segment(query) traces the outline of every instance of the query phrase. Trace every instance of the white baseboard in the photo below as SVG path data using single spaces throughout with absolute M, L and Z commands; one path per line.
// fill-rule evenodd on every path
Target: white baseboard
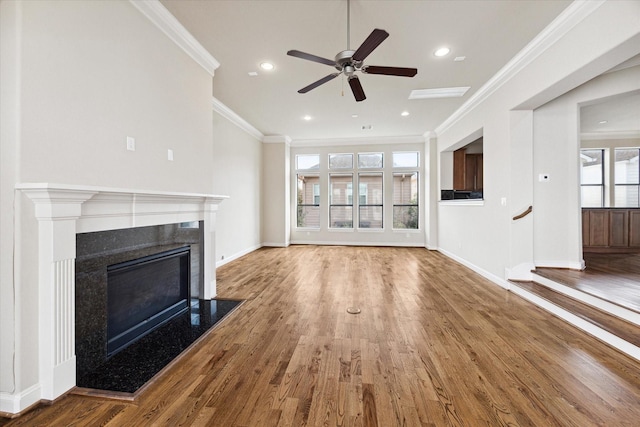
M 485 270 L 454 254 L 442 249 L 438 249 L 439 252 L 448 257 L 469 268 L 475 272 L 505 289 L 509 290 L 511 287 L 510 283 L 506 280 L 490 272 Z
M 258 249 L 262 247 L 262 245 L 255 245 L 240 252 L 233 255 L 227 257 L 223 260 L 220 260 L 216 262 L 216 268 L 217 268 L 228 263 L 241 257 Z
M 36 384 L 19 393 L 12 393 L 0 392 L 0 412 L 3 412 L 11 414 L 18 414 L 41 400 L 41 389 L 40 384 Z
M 288 242 L 284 243 L 280 242 L 275 243 L 273 242 L 263 242 L 261 246 L 264 247 L 288 247 L 293 242 Z
M 292 240 L 291 243 L 293 245 L 316 245 L 320 246 L 324 245 L 331 246 L 371 246 L 394 247 L 417 247 L 424 248 L 424 244 L 418 243 L 406 242 L 346 242 L 342 240 L 336 241 L 328 241 L 324 240 L 320 241 L 310 240 Z M 268 246 L 265 243 L 264 246 Z

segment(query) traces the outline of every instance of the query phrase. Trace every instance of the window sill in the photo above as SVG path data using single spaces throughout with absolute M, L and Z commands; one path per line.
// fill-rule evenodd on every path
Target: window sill
M 444 206 L 484 206 L 484 199 L 459 199 L 457 200 L 443 200 L 439 201 L 439 205 Z
M 395 233 L 407 233 L 418 234 L 422 233 L 422 230 L 420 229 L 405 229 L 397 228 L 399 229 L 394 228 L 393 231 Z
M 380 233 L 384 232 L 384 229 L 378 229 L 362 228 L 358 228 L 357 230 L 358 232 L 371 233 Z
M 295 231 L 302 232 L 308 232 L 310 231 L 315 232 L 319 232 L 320 230 L 320 228 L 311 228 L 299 227 L 295 227 Z
M 328 228 L 328 231 L 331 232 L 343 232 L 341 233 L 348 232 L 353 232 L 354 230 L 353 228 L 349 228 L 343 227 L 345 228 L 336 227 L 332 227 L 334 228 Z

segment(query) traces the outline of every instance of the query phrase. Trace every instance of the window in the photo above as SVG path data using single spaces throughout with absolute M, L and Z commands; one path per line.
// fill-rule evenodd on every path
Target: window
M 358 198 L 359 228 L 368 228 L 379 229 L 383 228 L 383 172 L 361 173 L 358 176 L 358 187 L 359 191 Z
M 615 149 L 615 185 L 614 189 L 615 203 L 615 207 L 640 207 L 639 199 L 640 201 L 640 170 L 639 161 L 640 149 L 636 148 L 623 148 L 621 149 Z
M 358 168 L 362 169 L 366 169 L 383 168 L 383 153 L 358 153 Z
M 296 155 L 296 170 L 319 170 L 319 162 L 320 156 L 316 154 L 309 155 Z
M 352 192 L 353 174 L 329 174 L 330 199 L 329 214 L 329 228 L 353 228 L 353 199 Z
M 319 176 L 315 175 L 297 174 L 297 227 L 306 228 L 319 228 L 320 220 L 319 222 L 320 212 L 319 206 L 320 202 L 320 189 Z
M 409 172 L 405 173 L 393 173 L 393 229 L 418 229 L 419 224 L 418 207 L 418 172 Z
M 419 165 L 419 152 L 393 152 L 393 168 L 417 168 Z
M 329 169 L 353 169 L 353 154 L 329 154 Z
M 581 203 L 582 207 L 604 207 L 604 160 L 604 149 L 585 149 L 581 150 L 580 157 L 581 166 L 580 170 L 581 176 Z

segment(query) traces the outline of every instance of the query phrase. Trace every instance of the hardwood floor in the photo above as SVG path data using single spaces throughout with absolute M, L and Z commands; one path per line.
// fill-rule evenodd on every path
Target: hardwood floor
M 218 269 L 219 297 L 249 299 L 144 392 L 137 402 L 131 403 L 69 395 L 49 406 L 41 406 L 6 424 L 12 426 L 105 426 L 299 426 L 419 426 L 480 425 L 547 426 L 636 425 L 640 419 L 640 364 L 440 254 L 417 248 L 377 248 L 296 246 L 285 248 L 263 248 Z M 361 314 L 347 314 L 346 307 L 359 306 Z
M 587 268 L 583 271 L 551 268 L 537 268 L 536 273 L 548 278 L 597 297 L 640 313 L 640 254 L 635 253 L 619 254 L 584 253 L 584 257 Z

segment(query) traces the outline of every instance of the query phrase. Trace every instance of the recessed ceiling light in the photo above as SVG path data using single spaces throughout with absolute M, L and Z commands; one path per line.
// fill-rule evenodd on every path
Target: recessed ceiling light
M 600 123 L 598 124 L 605 124 L 609 122 L 607 120 L 603 120 L 598 122 Z
M 452 87 L 450 88 L 441 88 L 425 89 L 413 90 L 410 94 L 408 99 L 422 99 L 439 98 L 462 97 L 471 87 Z
M 303 118 L 304 120 L 309 121 L 313 118 L 309 115 L 305 115 Z
M 266 62 L 262 62 L 260 65 L 260 67 L 264 70 L 272 70 L 274 69 L 274 65 L 272 63 Z
M 455 57 L 454 60 L 456 62 L 460 62 L 465 60 L 466 58 L 466 56 L 457 56 L 459 57 Z
M 440 57 L 446 56 L 450 51 L 450 49 L 446 47 L 440 47 L 442 48 L 438 48 L 434 53 L 435 56 Z
M 409 115 L 410 113 L 407 111 L 403 111 L 401 114 L 401 116 L 405 117 Z
M 254 77 L 254 76 L 258 76 L 258 73 L 254 71 L 250 71 L 252 72 L 248 72 L 248 75 Z
M 351 117 L 354 118 L 358 118 L 359 117 L 358 114 L 352 114 Z

